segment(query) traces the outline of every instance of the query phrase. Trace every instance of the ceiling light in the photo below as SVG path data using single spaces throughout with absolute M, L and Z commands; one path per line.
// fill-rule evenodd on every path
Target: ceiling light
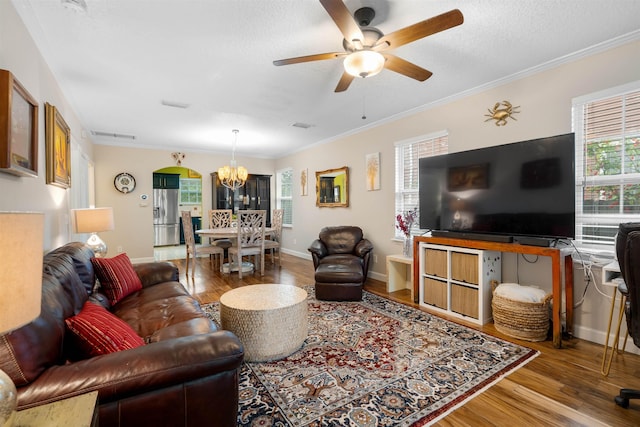
M 352 53 L 347 56 L 344 61 L 344 67 L 346 72 L 355 77 L 361 77 L 363 78 L 373 76 L 377 74 L 383 69 L 385 60 L 384 56 L 378 52 L 366 49 L 364 50 L 359 50 Z
M 248 172 L 246 168 L 242 166 L 237 166 L 235 158 L 235 151 L 239 130 L 235 129 L 231 131 L 234 133 L 234 138 L 232 148 L 232 158 L 230 164 L 219 168 L 217 172 L 220 181 L 222 185 L 234 191 L 244 185 L 248 177 Z

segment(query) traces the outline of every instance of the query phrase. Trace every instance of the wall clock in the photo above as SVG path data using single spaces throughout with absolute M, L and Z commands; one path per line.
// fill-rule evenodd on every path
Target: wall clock
M 117 174 L 114 180 L 114 186 L 118 191 L 126 194 L 131 192 L 135 189 L 136 183 L 135 178 L 131 174 L 124 172 Z

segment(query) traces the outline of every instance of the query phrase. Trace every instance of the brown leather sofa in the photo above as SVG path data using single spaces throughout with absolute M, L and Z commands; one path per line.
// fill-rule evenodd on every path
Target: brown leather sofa
M 368 273 L 370 256 L 373 249 L 372 243 L 363 237 L 363 230 L 356 226 L 334 226 L 332 227 L 324 227 L 319 234 L 319 238 L 314 241 L 308 249 L 311 252 L 315 270 L 315 293 L 318 300 L 353 301 L 362 299 L 362 289 Z
M 18 410 L 97 390 L 99 406 L 99 425 L 104 426 L 137 426 L 146 425 L 183 426 L 233 426 L 237 425 L 239 371 L 244 355 L 243 348 L 237 337 L 228 331 L 219 330 L 206 316 L 197 302 L 178 281 L 178 270 L 172 263 L 158 262 L 133 265 L 144 287 L 110 307 L 107 298 L 99 292 L 93 292 L 95 276 L 91 261 L 92 251 L 83 244 L 74 242 L 56 249 L 44 256 L 42 307 L 40 316 L 31 323 L 0 338 L 0 368 L 10 375 L 18 389 Z M 76 361 L 77 353 L 69 332 L 65 328 L 65 319 L 78 313 L 89 297 L 98 302 L 129 324 L 147 343 L 140 347 Z

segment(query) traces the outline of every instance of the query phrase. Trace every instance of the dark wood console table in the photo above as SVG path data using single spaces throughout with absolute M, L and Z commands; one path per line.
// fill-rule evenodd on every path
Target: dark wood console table
M 414 260 L 419 260 L 419 243 L 423 242 L 431 244 L 486 250 L 532 255 L 547 256 L 551 258 L 552 270 L 553 332 L 553 344 L 555 348 L 560 348 L 562 343 L 561 315 L 562 311 L 562 289 L 563 285 L 561 269 L 561 261 L 564 260 L 565 275 L 564 286 L 566 301 L 566 325 L 567 333 L 572 337 L 573 329 L 573 264 L 571 253 L 557 248 L 529 246 L 519 244 L 457 239 L 442 237 L 429 237 L 415 236 L 414 241 Z M 421 282 L 419 262 L 415 261 L 414 266 L 414 292 L 414 302 L 419 303 L 419 287 Z

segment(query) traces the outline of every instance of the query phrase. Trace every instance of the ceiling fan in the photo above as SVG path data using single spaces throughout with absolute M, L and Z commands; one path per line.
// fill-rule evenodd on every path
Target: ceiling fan
M 419 22 L 386 35 L 376 28 L 368 26 L 375 15 L 375 11 L 369 7 L 360 8 L 352 15 L 342 0 L 319 0 L 322 5 L 334 21 L 344 36 L 343 45 L 345 52 L 332 52 L 291 58 L 273 61 L 274 65 L 278 66 L 344 57 L 344 66 L 345 70 L 334 92 L 342 92 L 347 89 L 355 77 L 368 77 L 376 75 L 384 68 L 420 81 L 425 81 L 433 74 L 429 71 L 388 52 L 388 51 L 422 38 L 462 24 L 464 15 L 457 9 L 439 15 Z

